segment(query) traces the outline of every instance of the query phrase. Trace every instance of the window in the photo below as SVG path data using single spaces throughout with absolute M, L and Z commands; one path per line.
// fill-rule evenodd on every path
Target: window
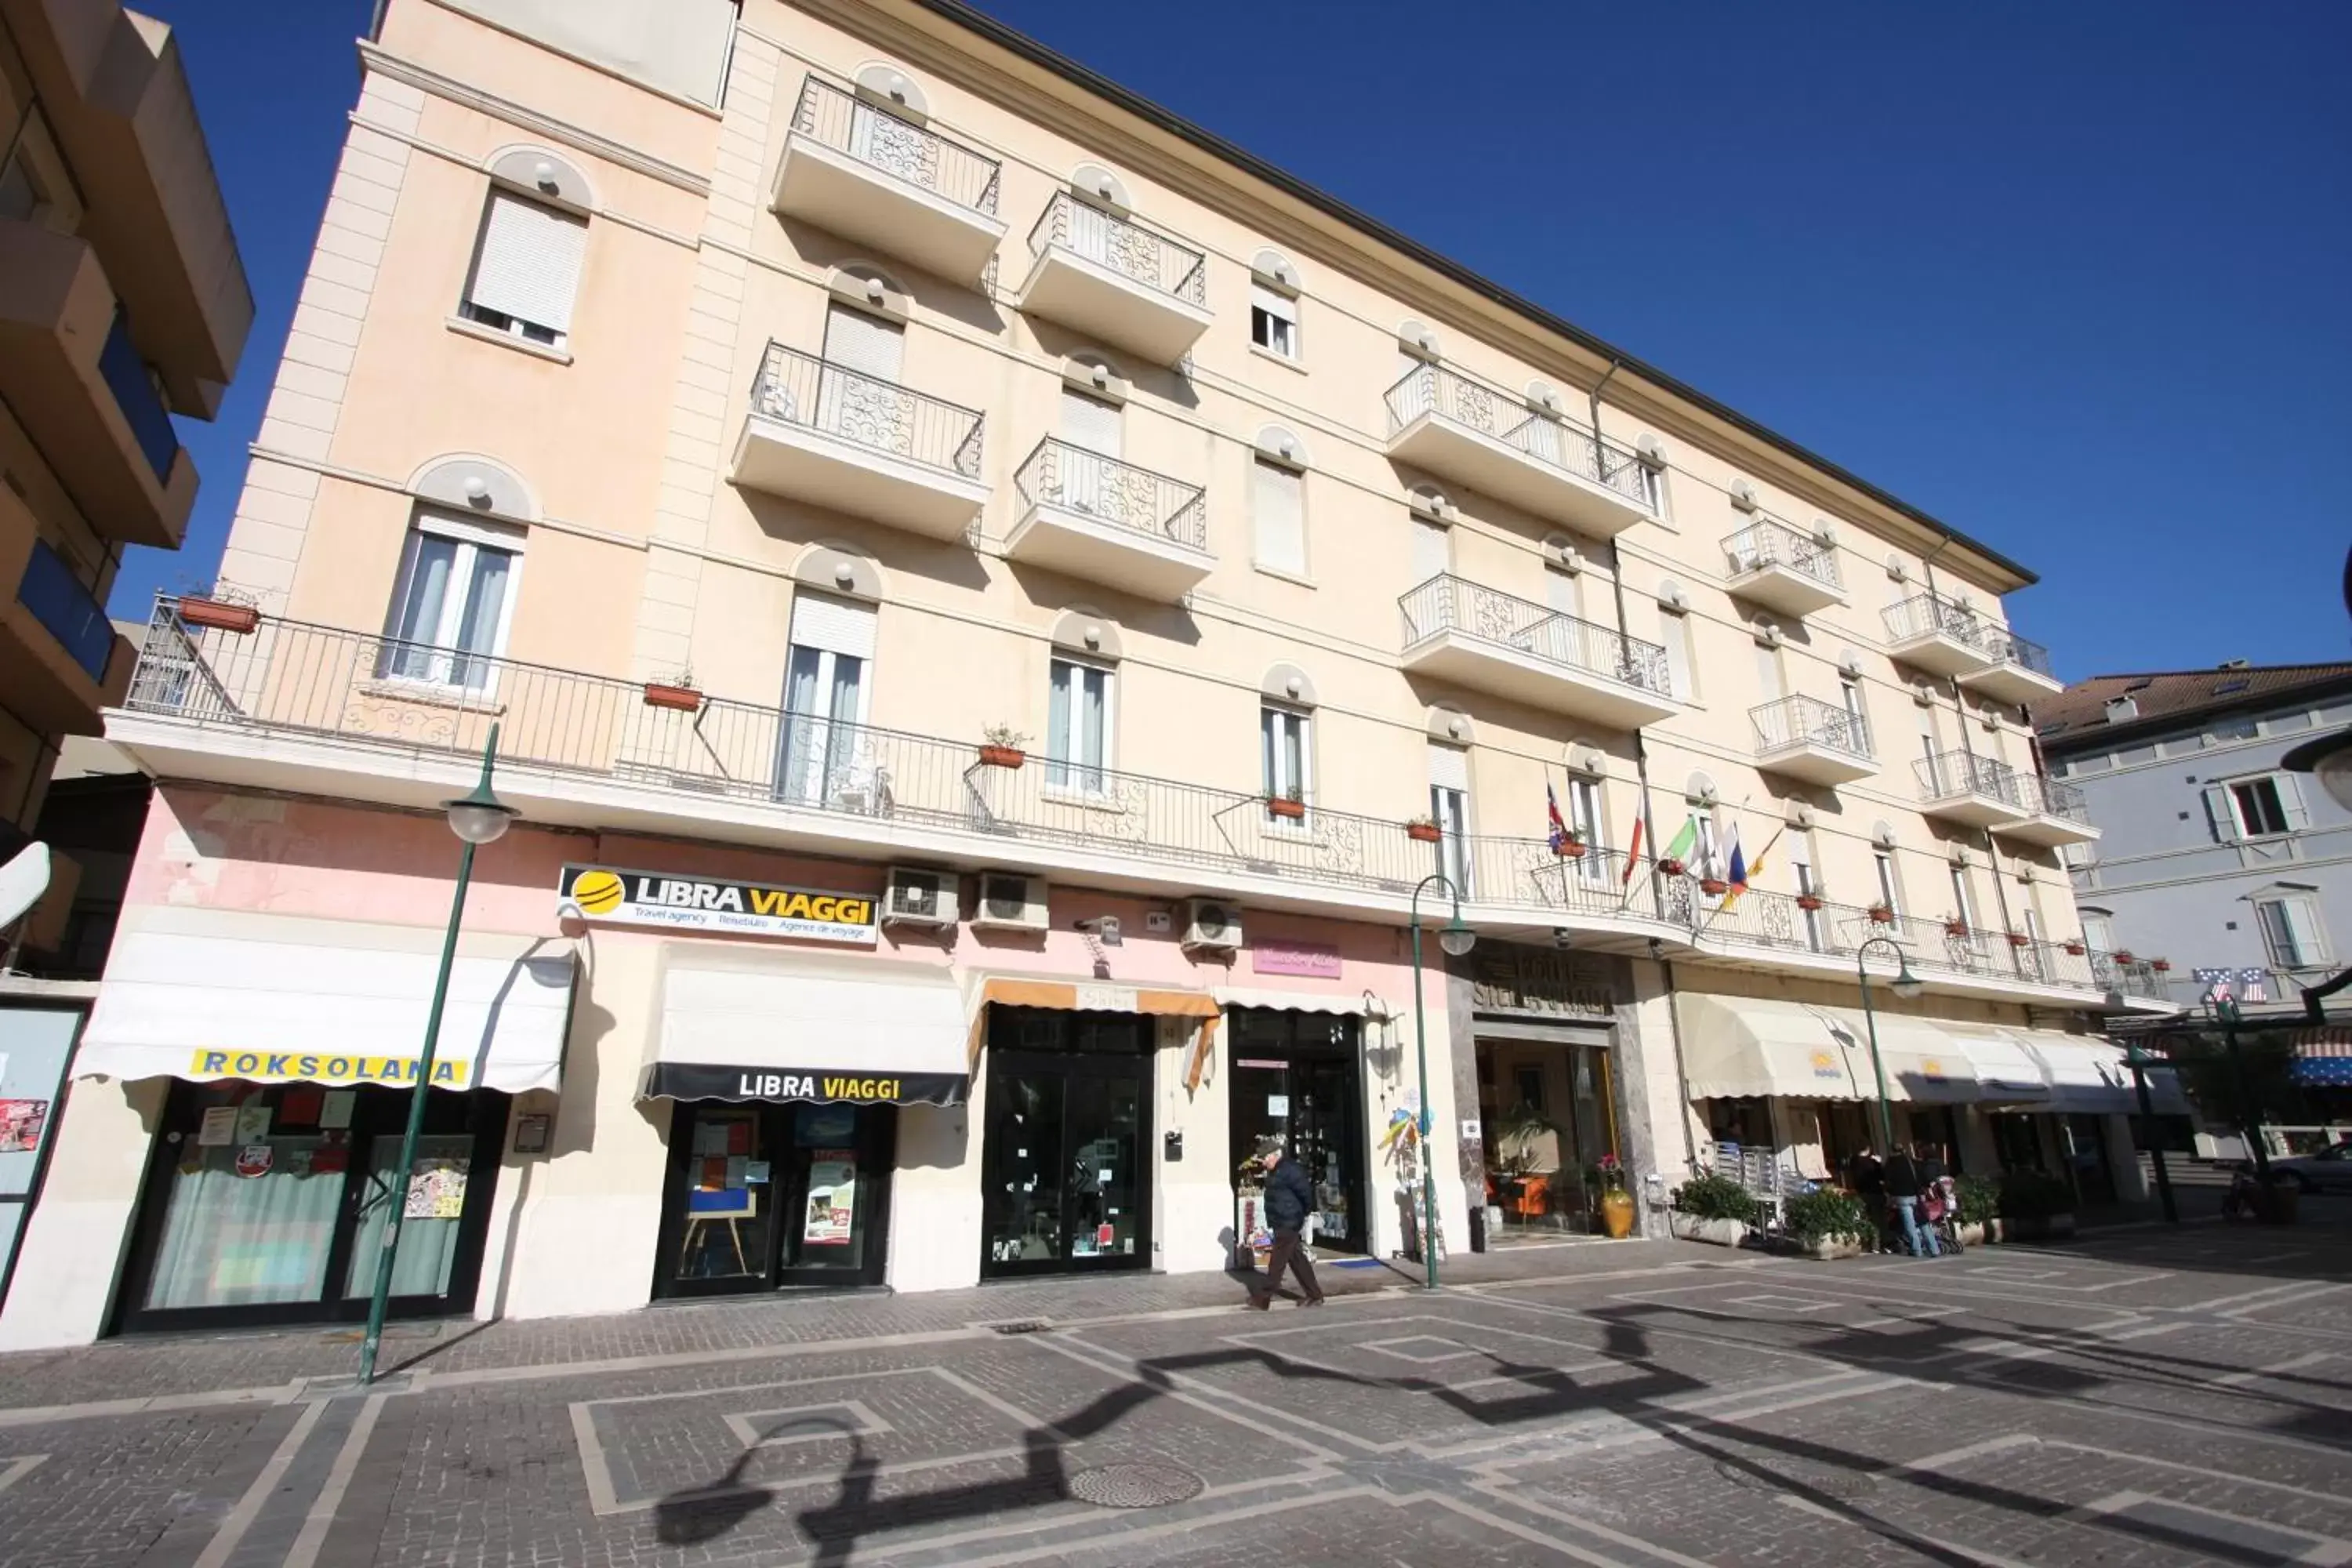
M 1951 889 L 1954 901 L 1952 917 L 1965 926 L 1972 935 L 1977 930 L 1967 868 L 1953 864 L 1949 868 Z
M 1264 790 L 1269 800 L 1280 799 L 1305 802 L 1312 800 L 1310 714 L 1300 710 L 1269 706 L 1262 709 L 1261 722 Z M 1305 820 L 1276 816 L 1269 806 L 1268 821 L 1279 825 Z
M 784 698 L 785 713 L 775 793 L 779 799 L 820 805 L 872 810 L 878 805 L 873 795 L 880 786 L 863 730 L 869 695 L 868 674 L 875 651 L 876 615 L 870 605 L 803 591 L 793 601 Z
M 1072 446 L 1118 460 L 1123 450 L 1122 411 L 1116 404 L 1066 387 L 1061 397 L 1061 436 Z
M 461 311 L 466 318 L 537 343 L 561 348 L 566 344 L 586 234 L 586 220 L 499 189 L 490 194 Z
M 1049 787 L 1102 794 L 1106 788 L 1104 772 L 1110 764 L 1113 671 L 1102 666 L 1058 658 L 1052 660 L 1046 782 Z
M 1768 702 L 1777 701 L 1785 696 L 1780 655 L 1778 649 L 1759 643 L 1754 646 L 1759 689 L 1762 700 Z
M 1665 648 L 1671 695 L 1685 700 L 1696 700 L 1699 694 L 1696 665 L 1687 614 L 1668 613 L 1661 616 L 1661 639 Z
M 1717 824 L 1711 808 L 1693 811 L 1692 819 L 1696 827 L 1695 871 L 1703 879 L 1721 879 L 1727 876 L 1727 866 L 1724 859 Z
M 2111 914 L 2105 910 L 2085 907 L 2078 910 L 2084 942 L 2087 947 L 2102 953 L 2111 952 L 2116 950 Z
M 1811 834 L 1801 828 L 1789 831 L 1790 862 L 1796 891 L 1801 899 L 1818 899 L 1822 895 L 1811 861 Z M 1817 952 L 1826 951 L 1822 910 L 1801 907 L 1799 912 L 1808 950 Z
M 1874 851 L 1874 857 L 1879 904 L 1899 918 L 1904 910 L 1894 855 L 1890 849 L 1881 848 Z
M 1416 517 L 1412 520 L 1412 581 L 1417 586 L 1449 572 L 1451 552 L 1451 530 L 1444 525 Z
M 1254 344 L 1286 359 L 1297 360 L 1299 356 L 1298 309 L 1297 300 L 1260 283 L 1253 282 L 1251 291 L 1251 329 Z
M 1460 747 L 1433 744 L 1429 749 L 1430 815 L 1443 836 L 1437 849 L 1436 869 L 1450 879 L 1460 897 L 1471 897 L 1466 837 L 1469 831 L 1467 806 L 1469 782 L 1467 752 Z
M 1557 614 L 1582 619 L 1581 574 L 1564 570 L 1556 564 L 1546 567 L 1547 606 Z
M 2206 790 L 2208 808 L 2218 840 L 2282 835 L 2307 825 L 2296 781 L 2279 773 L 2228 783 Z
M 826 365 L 896 386 L 902 378 L 904 330 L 898 322 L 834 303 L 827 310 L 823 356 Z M 828 389 L 821 396 L 840 395 Z
M 377 670 L 378 677 L 458 688 L 469 693 L 488 695 L 495 687 L 493 658 L 504 652 L 520 558 L 520 535 L 466 519 L 424 511 L 417 516 L 407 537 Z
M 2258 895 L 2255 906 L 2269 961 L 2273 967 L 2284 970 L 2300 970 L 2323 966 L 2329 961 L 2316 900 L 2311 893 L 2300 891 Z
M 1254 473 L 1254 512 L 1255 527 L 1255 563 L 1272 570 L 1303 576 L 1307 570 L 1303 512 L 1303 475 L 1297 470 L 1262 458 L 1255 460 Z
M 1867 743 L 1868 725 L 1861 681 L 1853 677 L 1841 677 L 1841 697 L 1844 710 L 1852 721 L 1853 738 L 1858 745 Z

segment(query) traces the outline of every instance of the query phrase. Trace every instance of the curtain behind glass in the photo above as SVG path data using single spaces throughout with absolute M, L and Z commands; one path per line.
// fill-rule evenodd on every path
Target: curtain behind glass
M 1073 697 L 1072 688 L 1076 673 L 1076 666 L 1058 659 L 1052 664 L 1047 745 L 1049 785 L 1066 788 L 1072 782 L 1073 774 L 1070 767 Z
M 393 1296 L 443 1296 L 447 1292 L 461 1222 L 459 1218 L 411 1215 L 404 1220 L 394 1268 L 391 1292 Z M 344 1289 L 345 1297 L 364 1297 L 373 1292 L 403 1135 L 383 1133 L 373 1138 L 360 1225 L 354 1237 Z M 470 1133 L 419 1136 L 414 1170 L 419 1177 L 453 1168 L 462 1184 L 470 1162 L 474 1140 Z
M 435 658 L 432 649 L 441 625 L 457 549 L 456 541 L 414 531 L 410 536 L 412 550 L 404 600 L 391 633 L 397 645 L 384 649 L 378 674 L 415 679 L 433 679 Z
M 457 647 L 465 653 L 488 655 L 495 652 L 499 624 L 504 605 L 511 558 L 507 552 L 478 547 L 466 605 L 457 637 Z M 460 659 L 457 660 L 453 681 L 471 690 L 479 690 L 489 682 L 492 668 L 487 659 Z
M 345 1178 L 343 1173 L 310 1173 L 310 1162 L 323 1137 L 263 1140 L 271 1152 L 270 1169 L 257 1177 L 236 1174 L 239 1146 L 199 1148 L 191 1137 L 182 1144 L 184 1166 L 174 1173 L 145 1306 L 149 1310 L 314 1300 L 320 1297 Z
M 821 740 L 823 726 L 817 700 L 823 650 L 796 645 L 790 651 L 786 694 L 787 715 L 776 790 L 781 798 L 812 801 L 817 800 L 822 778 L 813 775 L 810 760 Z

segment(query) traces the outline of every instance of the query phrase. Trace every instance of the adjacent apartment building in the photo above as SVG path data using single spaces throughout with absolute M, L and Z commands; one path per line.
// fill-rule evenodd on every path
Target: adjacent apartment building
M 2032 709 L 2050 774 L 2079 792 L 2102 837 L 2069 858 L 2083 927 L 2095 944 L 2164 963 L 2164 992 L 2174 1003 L 2193 1007 L 2219 988 L 2252 1013 L 2273 1007 L 2300 1012 L 2302 988 L 2329 978 L 2343 965 L 2342 934 L 2352 931 L 2352 817 L 2306 774 L 2282 768 L 2282 753 L 2327 730 L 2352 722 L 2352 663 L 2258 667 L 2237 661 L 2213 669 L 2105 675 L 2077 683 Z
M 1426 1120 L 1446 1245 L 1463 1247 L 1474 1207 L 1516 1227 L 1583 1229 L 1621 1160 L 1654 1231 L 1665 1190 L 1701 1163 L 1766 1156 L 1765 1178 L 1822 1173 L 1865 1139 L 1874 1077 L 1855 968 L 1869 938 L 1887 1085 L 1904 1134 L 1944 1142 L 1967 1168 L 2114 1155 L 2126 1099 L 2091 1024 L 2154 984 L 2085 942 L 2059 850 L 2096 837 L 2072 792 L 2038 775 L 2021 704 L 2058 692 L 2046 653 L 2005 623 L 2026 569 L 1717 402 L 953 0 L 388 1 L 215 593 L 161 603 L 107 736 L 160 781 L 26 1260 L 47 1283 L 0 1314 L 0 1342 L 60 1343 L 115 1330 L 349 1317 L 365 1290 L 458 854 L 439 804 L 471 788 L 495 740 L 495 789 L 520 818 L 478 858 L 396 1269 L 396 1310 L 519 1315 L 614 1310 L 656 1298 L 831 1284 L 927 1289 L 1019 1274 L 1221 1268 L 1251 1226 L 1238 1170 L 1263 1137 L 1286 1139 L 1316 1175 L 1319 1244 L 1383 1256 L 1407 1245 Z M 1409 938 L 1455 915 L 1471 951 Z M 1900 957 L 1924 994 L 1888 993 Z
M 67 740 L 100 734 L 102 710 L 124 700 L 139 647 L 108 621 L 104 606 L 127 546 L 179 547 L 198 479 L 172 417 L 214 418 L 245 344 L 254 307 L 173 31 L 165 25 L 103 0 L 0 0 L 0 864 L 27 850 Z M 106 937 L 71 918 L 87 859 L 77 847 L 51 845 L 49 883 L 31 909 L 0 893 L 0 1291 L 4 1289 L 90 987 L 49 983 L 60 973 L 95 973 Z

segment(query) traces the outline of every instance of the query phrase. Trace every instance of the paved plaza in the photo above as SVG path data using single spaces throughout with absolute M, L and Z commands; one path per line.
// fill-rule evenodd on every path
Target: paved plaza
M 950 1293 L 709 1304 L 554 1322 L 403 1326 L 386 1349 L 396 1375 L 370 1394 L 348 1390 L 352 1336 L 315 1331 L 111 1343 L 70 1352 L 0 1357 L 0 1565 L 47 1568 L 730 1564 L 1024 1565 L 1621 1563 L 2352 1564 L 2352 1230 L 2323 1203 L 2294 1230 L 2136 1227 L 1934 1262 L 1868 1258 L 1825 1265 L 1675 1243 L 1575 1245 L 1464 1259 L 1434 1297 L 1387 1267 L 1332 1271 L 1329 1304 L 1248 1314 L 1226 1278 L 1030 1283 Z

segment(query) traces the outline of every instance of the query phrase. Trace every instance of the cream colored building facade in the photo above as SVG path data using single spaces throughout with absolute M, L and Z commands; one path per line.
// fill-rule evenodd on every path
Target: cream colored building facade
M 437 1240 L 405 1302 L 488 1316 L 609 1310 L 692 1289 L 814 1283 L 857 1225 L 860 1279 L 915 1289 L 1058 1267 L 1219 1268 L 1235 1246 L 1237 1146 L 1266 1130 L 1312 1143 L 1325 1239 L 1384 1255 L 1410 1244 L 1415 1115 L 1431 1125 L 1446 1246 L 1500 1211 L 1581 1229 L 1613 1152 L 1659 1230 L 1664 1192 L 1741 1128 L 1792 1176 L 1826 1174 L 1871 1092 L 1844 1042 L 1862 940 L 1894 937 L 1927 994 L 1880 1003 L 1893 1098 L 1972 1170 L 1994 1167 L 1992 1110 L 2092 1105 L 2065 1034 L 2149 986 L 2082 942 L 2058 849 L 2093 834 L 2035 770 L 2019 704 L 2058 685 L 2002 615 L 2025 570 L 1650 368 L 945 0 L 553 6 L 532 0 L 393 0 L 384 12 L 212 603 L 163 605 L 110 736 L 163 782 L 29 1253 L 65 1284 L 0 1316 L 0 1342 L 55 1342 L 228 1311 L 333 1316 L 367 1225 L 305 1207 L 315 1247 L 220 1268 L 190 1196 L 231 1155 L 260 1170 L 214 1184 L 232 1209 L 296 1172 L 349 1182 L 373 1157 L 331 1071 L 306 1068 L 288 974 L 345 962 L 368 996 L 433 948 L 456 850 L 434 808 L 471 784 L 495 722 L 499 790 L 523 823 L 485 853 L 464 949 L 478 990 L 443 1149 L 461 1197 L 409 1204 Z M 772 942 L 680 930 L 644 879 L 803 889 L 879 903 L 875 930 Z M 1419 1089 L 1408 911 L 1443 871 L 1480 944 L 1461 960 L 1425 947 L 1428 1094 Z M 1487 1189 L 1501 1121 L 1537 1111 L 1552 1199 Z M 793 1066 L 965 1079 L 940 1094 L 802 1091 Z M 1061 1118 L 1062 1174 L 1034 1171 L 1020 1116 Z M 250 1009 L 190 997 L 250 963 Z M 562 1017 L 507 1005 L 526 963 Z M 664 1090 L 717 1061 L 751 1089 Z

